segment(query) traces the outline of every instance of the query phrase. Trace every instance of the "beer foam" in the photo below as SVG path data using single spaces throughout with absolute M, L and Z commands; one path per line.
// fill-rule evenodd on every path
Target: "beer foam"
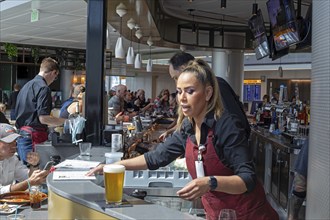
M 117 164 L 108 164 L 103 167 L 103 172 L 108 173 L 121 173 L 125 171 L 125 166 Z

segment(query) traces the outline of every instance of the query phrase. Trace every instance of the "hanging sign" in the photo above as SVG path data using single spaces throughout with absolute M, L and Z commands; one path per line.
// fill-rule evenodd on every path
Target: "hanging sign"
M 31 16 L 31 22 L 35 22 L 39 20 L 39 10 L 37 9 L 32 9 Z

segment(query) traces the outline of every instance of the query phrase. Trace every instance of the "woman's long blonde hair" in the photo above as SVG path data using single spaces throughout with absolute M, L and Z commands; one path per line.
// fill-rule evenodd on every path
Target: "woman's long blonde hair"
M 213 93 L 208 103 L 207 108 L 206 114 L 212 111 L 214 111 L 214 115 L 215 119 L 217 119 L 221 117 L 223 110 L 223 105 L 221 100 L 218 82 L 215 75 L 210 67 L 204 60 L 200 59 L 196 59 L 192 61 L 190 61 L 181 74 L 187 72 L 191 73 L 191 75 L 195 77 L 198 81 L 206 87 L 207 86 L 211 86 L 213 89 Z M 185 117 L 181 110 L 181 106 L 179 103 L 178 113 L 177 130 L 180 130 L 182 124 Z M 189 120 L 192 121 L 191 117 Z

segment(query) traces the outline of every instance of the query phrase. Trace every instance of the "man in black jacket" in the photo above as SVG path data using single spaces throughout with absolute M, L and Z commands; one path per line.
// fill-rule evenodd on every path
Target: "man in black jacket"
M 218 82 L 221 96 L 224 107 L 230 113 L 237 115 L 241 122 L 241 125 L 245 130 L 248 139 L 251 129 L 248 121 L 245 114 L 242 103 L 239 101 L 239 97 L 235 93 L 229 84 L 221 77 L 217 77 Z M 176 81 L 181 73 L 188 63 L 190 61 L 195 59 L 191 54 L 183 52 L 177 52 L 169 61 L 169 71 L 171 78 Z
M 49 57 L 42 59 L 39 73 L 31 80 L 25 84 L 18 94 L 15 110 L 16 116 L 17 116 L 15 125 L 18 130 L 19 128 L 19 133 L 22 137 L 17 140 L 17 144 L 18 154 L 21 160 L 26 164 L 26 156 L 28 152 L 35 151 L 35 145 L 43 142 L 48 139 L 48 126 L 54 127 L 63 125 L 65 119 L 61 118 L 57 118 L 51 115 L 52 104 L 51 91 L 49 85 L 53 83 L 57 79 L 60 72 L 60 68 L 56 60 Z

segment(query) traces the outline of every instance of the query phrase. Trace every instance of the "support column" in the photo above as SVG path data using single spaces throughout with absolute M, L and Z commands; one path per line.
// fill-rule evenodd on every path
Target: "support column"
M 330 179 L 329 175 L 330 171 L 330 135 L 330 120 L 329 116 L 330 108 L 330 91 L 329 87 L 330 81 L 330 38 L 329 34 L 330 30 L 330 25 L 329 21 L 330 17 L 330 0 L 313 0 L 312 23 L 312 62 L 311 85 L 311 117 L 309 147 L 308 173 L 307 184 L 306 215 L 305 219 L 330 219 L 330 213 L 329 209 L 330 205 L 330 192 L 329 185 Z
M 212 66 L 213 70 L 216 75 L 225 79 L 233 89 L 237 95 L 239 95 L 241 102 L 243 99 L 243 92 L 244 68 L 244 51 L 235 48 L 244 48 L 245 44 L 245 37 L 239 35 L 231 34 L 224 34 L 224 48 L 234 48 L 229 50 L 225 49 L 214 49 L 212 53 Z
M 230 85 L 232 87 L 236 94 L 240 96 L 240 100 L 242 101 L 243 95 L 243 91 L 242 86 L 243 88 L 244 72 L 244 53 L 240 51 L 236 51 L 222 50 L 214 49 L 212 53 L 212 68 L 216 76 L 224 78 Z
M 86 94 L 85 98 L 88 105 L 85 106 L 86 126 L 86 133 L 87 141 L 91 142 L 95 145 L 102 145 L 103 118 L 104 104 L 103 98 L 105 89 L 104 88 L 104 52 L 106 32 L 106 17 L 107 1 L 99 0 L 94 0 L 92 1 L 88 1 L 87 24 L 87 32 L 86 55 Z
M 71 91 L 70 91 L 72 87 L 72 70 L 68 70 L 63 68 L 62 70 L 61 68 L 60 87 L 60 88 L 62 92 L 62 103 L 67 99 L 70 97 Z

